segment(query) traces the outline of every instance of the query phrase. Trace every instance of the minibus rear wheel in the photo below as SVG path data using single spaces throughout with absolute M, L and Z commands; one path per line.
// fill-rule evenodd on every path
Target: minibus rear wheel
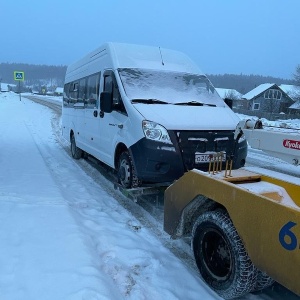
M 131 188 L 139 186 L 140 182 L 137 177 L 134 168 L 131 157 L 128 151 L 123 151 L 125 152 L 122 152 L 119 158 L 118 169 L 118 180 L 121 185 L 125 188 Z
M 73 158 L 76 159 L 80 159 L 82 157 L 83 151 L 79 148 L 77 147 L 74 135 L 74 133 L 71 137 L 71 153 Z

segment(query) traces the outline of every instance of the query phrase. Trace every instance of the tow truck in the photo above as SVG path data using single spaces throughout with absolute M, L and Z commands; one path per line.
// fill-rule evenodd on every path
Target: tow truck
M 193 169 L 189 171 L 166 189 L 164 195 L 164 230 L 174 239 L 186 236 L 191 236 L 191 245 L 197 266 L 204 281 L 223 298 L 230 299 L 242 296 L 250 292 L 258 291 L 270 286 L 276 281 L 296 294 L 300 296 L 300 186 L 289 182 L 249 171 L 244 168 L 232 171 L 230 157 L 227 161 L 225 170 L 222 170 L 222 162 L 224 153 L 217 153 L 212 157 L 208 173 Z M 299 131 L 283 132 L 279 130 L 272 130 L 264 129 L 260 121 L 243 120 L 238 124 L 235 137 L 239 138 L 244 135 L 248 138 L 250 146 L 264 151 L 274 156 L 279 157 L 292 164 L 299 165 L 300 157 L 300 138 Z

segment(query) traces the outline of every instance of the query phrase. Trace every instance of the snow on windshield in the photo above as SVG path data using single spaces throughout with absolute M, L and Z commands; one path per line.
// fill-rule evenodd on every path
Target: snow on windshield
M 135 69 L 124 68 L 118 70 L 124 88 L 127 95 L 130 99 L 155 99 L 167 102 L 173 104 L 190 102 L 194 101 L 219 106 L 224 106 L 224 103 L 206 76 L 197 74 L 181 73 L 179 72 L 155 70 Z

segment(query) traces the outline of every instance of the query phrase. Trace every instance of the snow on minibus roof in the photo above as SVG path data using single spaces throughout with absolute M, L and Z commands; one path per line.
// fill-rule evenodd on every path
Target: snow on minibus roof
M 174 50 L 151 46 L 121 43 L 114 43 L 110 42 L 104 44 L 68 67 L 66 77 L 73 77 L 77 72 L 77 74 L 86 72 L 88 67 L 90 72 L 97 72 L 97 60 L 98 61 L 105 56 L 104 67 L 115 69 L 122 68 L 136 68 L 183 72 L 187 73 L 204 74 L 199 68 L 188 56 L 181 52 Z
M 114 43 L 108 43 L 111 50 L 112 55 L 114 55 L 115 68 L 122 68 L 126 67 L 135 68 L 141 68 L 161 70 L 181 71 L 189 73 L 203 74 L 198 67 L 188 56 L 181 52 L 174 50 L 168 49 L 152 46 L 147 46 L 130 44 Z

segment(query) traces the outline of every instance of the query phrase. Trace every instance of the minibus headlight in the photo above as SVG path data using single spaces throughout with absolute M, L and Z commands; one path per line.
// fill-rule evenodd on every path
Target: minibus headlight
M 168 133 L 166 129 L 161 125 L 154 122 L 148 121 L 143 121 L 142 124 L 143 131 L 147 139 L 158 141 L 170 144 L 172 144 Z

